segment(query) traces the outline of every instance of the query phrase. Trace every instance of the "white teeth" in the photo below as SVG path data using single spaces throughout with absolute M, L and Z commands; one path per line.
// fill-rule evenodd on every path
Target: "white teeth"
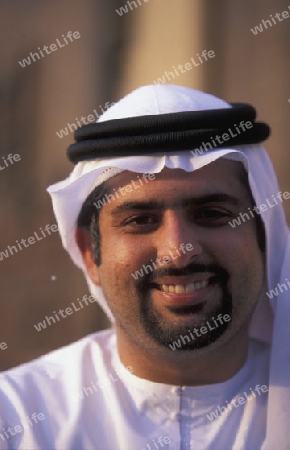
M 193 284 L 189 284 L 187 285 L 186 286 L 186 291 L 187 293 L 195 291 L 195 285 Z M 195 284 L 199 286 L 199 283 L 197 283 Z
M 175 292 L 178 293 L 182 293 L 186 292 L 186 286 L 184 285 L 176 285 L 175 288 Z
M 209 280 L 205 280 L 196 283 L 192 283 L 184 285 L 180 284 L 181 285 L 174 285 L 164 284 L 160 285 L 161 290 L 165 292 L 177 293 L 178 294 L 194 292 L 195 291 L 201 289 L 205 287 L 209 284 Z

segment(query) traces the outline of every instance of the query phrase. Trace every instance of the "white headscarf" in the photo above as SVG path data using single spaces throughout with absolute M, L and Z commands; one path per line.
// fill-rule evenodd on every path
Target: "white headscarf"
M 94 188 L 113 176 L 125 170 L 140 173 L 159 173 L 164 167 L 182 169 L 188 172 L 196 170 L 222 157 L 242 162 L 248 173 L 250 187 L 257 207 L 280 192 L 272 165 L 262 146 L 253 145 L 206 151 L 201 155 L 195 156 L 189 151 L 170 153 L 161 152 L 150 156 L 143 156 L 106 158 L 78 163 L 68 178 L 49 187 L 48 191 L 52 199 L 54 211 L 58 224 L 63 245 L 77 266 L 82 269 L 87 280 L 90 290 L 112 321 L 115 321 L 105 299 L 101 288 L 94 285 L 88 277 L 75 237 L 77 219 L 83 203 Z M 251 321 L 250 336 L 265 342 L 271 343 L 271 357 L 268 410 L 267 417 L 267 438 L 264 448 L 273 450 L 290 448 L 290 391 L 289 387 L 290 373 L 290 290 L 270 300 L 264 291 Z M 109 109 L 100 117 L 99 122 L 119 118 L 187 111 L 195 111 L 211 109 L 227 108 L 231 106 L 222 100 L 202 92 L 183 87 L 171 85 L 153 85 L 140 88 L 125 97 Z M 280 204 L 261 213 L 266 232 L 267 257 L 266 290 L 276 288 L 278 283 L 284 283 L 290 267 L 290 244 L 289 233 L 282 204 Z

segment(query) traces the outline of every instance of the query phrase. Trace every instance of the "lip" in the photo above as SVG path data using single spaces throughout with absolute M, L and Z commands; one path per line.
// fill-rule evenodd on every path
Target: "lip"
M 151 290 L 153 297 L 156 301 L 161 303 L 166 306 L 191 306 L 200 304 L 206 301 L 209 296 L 213 290 L 217 288 L 217 284 L 214 278 L 210 277 L 211 279 L 208 285 L 204 287 L 193 292 L 176 294 L 171 292 L 166 292 L 159 290 L 156 286 L 152 285 Z M 182 284 L 182 277 L 178 277 L 180 283 L 170 283 L 173 284 Z M 194 282 L 202 281 L 200 277 Z M 161 283 L 164 284 L 171 284 L 169 283 Z M 192 277 L 190 278 L 191 282 L 192 282 Z M 189 283 L 188 280 L 185 284 Z M 209 278 L 203 278 L 208 280 Z
M 154 284 L 160 285 L 164 284 L 173 285 L 183 284 L 184 285 L 192 283 L 197 283 L 205 280 L 209 280 L 214 277 L 216 276 L 216 274 L 209 272 L 199 272 L 194 274 L 185 276 L 167 276 L 161 277 L 153 281 Z

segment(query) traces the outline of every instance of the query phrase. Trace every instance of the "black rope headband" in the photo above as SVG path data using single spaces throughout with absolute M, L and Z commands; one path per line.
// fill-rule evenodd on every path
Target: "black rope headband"
M 70 145 L 67 151 L 68 158 L 75 164 L 81 161 L 107 157 L 132 156 L 162 152 L 174 152 L 194 149 L 206 143 L 212 143 L 217 135 L 221 136 L 226 132 L 229 137 L 225 140 L 215 142 L 214 148 L 227 148 L 231 146 L 257 144 L 270 137 L 270 128 L 266 123 L 255 122 L 256 111 L 251 105 L 232 103 L 230 108 L 199 111 L 189 111 L 157 115 L 150 115 L 118 119 L 85 125 L 75 131 L 74 135 L 76 143 Z M 238 128 L 240 124 L 250 122 L 252 126 Z

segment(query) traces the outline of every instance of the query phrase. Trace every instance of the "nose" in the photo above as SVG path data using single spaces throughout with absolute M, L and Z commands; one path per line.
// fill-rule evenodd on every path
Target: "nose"
M 196 229 L 195 225 L 187 220 L 186 219 L 181 211 L 168 210 L 164 214 L 163 223 L 159 230 L 156 243 L 157 253 L 157 257 L 164 260 L 165 257 L 169 258 L 175 267 L 184 267 L 194 260 L 198 256 L 202 255 L 203 249 L 200 240 L 199 234 Z

